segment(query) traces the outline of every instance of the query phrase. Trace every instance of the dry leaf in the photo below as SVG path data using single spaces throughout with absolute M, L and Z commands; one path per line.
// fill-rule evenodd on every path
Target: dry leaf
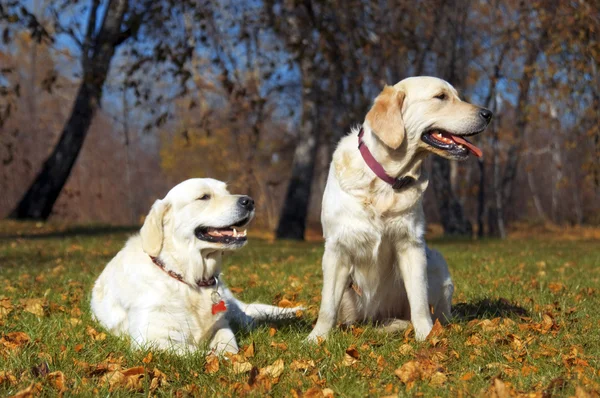
M 323 388 L 325 389 L 322 389 L 323 396 L 326 398 L 333 398 L 334 396 L 334 391 L 332 389 L 328 388 Z
M 269 330 L 269 336 L 273 337 L 275 334 L 276 333 L 276 329 L 272 327 Z
M 0 384 L 1 386 L 4 382 L 5 383 L 12 385 L 16 385 L 17 383 L 17 378 L 9 371 L 0 370 Z
M 148 352 L 148 353 L 142 360 L 143 363 L 147 364 L 151 362 L 153 357 L 153 356 L 152 352 Z
M 427 337 L 427 340 L 431 340 L 432 338 L 441 336 L 443 332 L 443 327 L 438 319 L 436 319 L 435 323 L 432 328 Z
M 31 299 L 21 299 L 19 303 L 23 306 L 23 310 L 25 311 L 41 317 L 44 316 L 44 311 L 43 307 L 44 301 L 43 299 L 29 298 Z
M 278 302 L 278 306 L 281 307 L 286 308 L 290 308 L 295 306 L 292 302 L 284 298 Z
M 16 393 L 15 395 L 11 396 L 11 398 L 30 398 L 39 395 L 42 389 L 42 384 L 40 383 L 34 383 L 32 382 L 28 387 Z
M 409 361 L 403 364 L 401 368 L 395 370 L 395 374 L 404 384 L 408 384 L 417 380 L 420 378 L 420 372 L 418 364 L 416 361 Z
M 30 337 L 26 333 L 22 332 L 12 332 L 5 335 L 0 338 L 0 345 L 12 350 L 17 349 L 26 344 L 30 341 Z
M 315 367 L 315 362 L 312 360 L 295 360 L 290 364 L 290 369 L 297 371 L 303 371 L 311 369 Z
M 325 396 L 324 395 L 321 388 L 317 386 L 313 386 L 302 394 L 302 398 L 322 398 Z
M 358 362 L 360 355 L 356 348 L 354 346 L 350 346 L 345 352 L 343 363 L 344 366 L 350 366 Z
M 285 343 L 281 342 L 282 343 L 271 342 L 270 346 L 281 350 L 284 351 L 286 351 L 288 347 L 287 346 Z
M 219 360 L 217 356 L 213 354 L 211 354 L 206 357 L 205 372 L 209 374 L 213 374 L 216 373 L 219 369 Z
M 14 308 L 9 298 L 4 297 L 0 299 L 0 320 L 2 319 L 12 312 Z
M 403 355 L 408 355 L 412 354 L 414 350 L 412 346 L 410 344 L 406 344 L 406 343 L 402 345 L 401 345 L 399 349 L 399 352 Z
M 106 339 L 106 335 L 105 333 L 96 331 L 95 329 L 88 325 L 86 328 L 86 334 L 92 338 L 92 340 L 97 341 L 101 341 Z
M 283 373 L 284 367 L 284 361 L 281 359 L 277 359 L 273 364 L 261 369 L 260 370 L 260 375 L 264 375 L 269 376 L 273 378 L 277 378 L 278 377 Z
M 54 371 L 56 372 L 49 373 L 46 377 L 49 381 L 52 386 L 60 392 L 63 392 L 67 390 L 66 385 L 65 387 L 66 382 L 66 379 L 64 375 L 61 371 Z
M 253 341 L 244 351 L 244 356 L 248 358 L 254 357 L 255 351 L 255 344 Z
M 157 368 L 154 368 L 149 374 L 151 379 L 150 390 L 151 391 L 153 391 L 162 386 L 168 385 L 167 376 Z
M 239 374 L 249 372 L 251 371 L 253 367 L 251 363 L 249 362 L 235 362 L 233 365 L 233 370 L 235 374 Z
M 446 383 L 447 379 L 447 377 L 444 373 L 440 372 L 436 372 L 431 376 L 430 381 L 430 385 L 438 387 L 441 386 Z
M 462 381 L 468 381 L 472 379 L 475 375 L 473 372 L 468 372 L 464 374 L 460 377 L 461 382 Z

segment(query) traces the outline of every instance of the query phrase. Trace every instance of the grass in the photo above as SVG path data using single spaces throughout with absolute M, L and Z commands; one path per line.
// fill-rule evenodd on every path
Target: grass
M 181 358 L 162 352 L 132 351 L 127 341 L 107 334 L 90 318 L 89 299 L 91 286 L 109 259 L 121 248 L 130 230 L 95 227 L 75 227 L 2 221 L 0 225 L 0 396 L 12 395 L 27 388 L 37 394 L 98 395 L 215 396 L 302 396 L 368 396 L 407 395 L 442 396 L 534 393 L 538 396 L 563 396 L 599 393 L 600 359 L 600 245 L 595 240 L 566 240 L 526 238 L 504 241 L 460 241 L 434 240 L 429 243 L 446 255 L 456 285 L 454 306 L 457 319 L 422 343 L 416 343 L 411 331 L 391 336 L 381 335 L 364 325 L 336 331 L 320 347 L 303 344 L 316 318 L 320 300 L 322 243 L 271 242 L 252 238 L 248 246 L 225 261 L 224 278 L 242 300 L 276 304 L 283 299 L 309 306 L 300 319 L 286 324 L 265 324 L 252 331 L 238 331 L 238 343 L 244 350 L 253 344 L 254 352 L 218 362 L 199 353 Z M 130 386 L 106 383 L 108 367 L 134 370 L 123 372 Z M 245 372 L 236 373 L 235 363 L 250 362 Z

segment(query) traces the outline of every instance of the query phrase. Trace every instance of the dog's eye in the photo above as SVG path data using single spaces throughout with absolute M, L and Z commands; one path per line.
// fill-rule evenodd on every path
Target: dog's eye
M 445 100 L 447 97 L 445 93 L 441 93 L 437 95 L 434 98 L 441 100 Z
M 204 195 L 196 199 L 199 200 L 208 200 L 212 197 L 208 194 L 204 194 Z

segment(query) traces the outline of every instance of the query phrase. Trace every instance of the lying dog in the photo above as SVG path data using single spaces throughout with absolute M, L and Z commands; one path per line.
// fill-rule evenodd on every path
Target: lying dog
M 326 242 L 322 265 L 323 271 L 322 300 L 318 320 L 308 339 L 325 338 L 336 322 L 372 321 L 386 325 L 386 331 L 406 327 L 411 319 L 417 340 L 424 340 L 429 333 L 436 318 L 443 322 L 450 317 L 453 286 L 446 262 L 440 254 L 428 248 L 424 242 L 425 222 L 422 199 L 429 180 L 421 164 L 430 152 L 450 159 L 465 160 L 470 153 L 481 157 L 481 150 L 463 138 L 483 132 L 493 116 L 490 111 L 461 101 L 455 89 L 446 81 L 430 77 L 407 78 L 392 87 L 387 86 L 375 100 L 362 126 L 341 140 L 333 156 L 322 204 L 322 224 Z
M 155 202 L 138 235 L 129 239 L 125 246 L 108 264 L 96 282 L 92 292 L 91 307 L 95 318 L 113 334 L 130 336 L 134 346 L 153 346 L 159 349 L 173 349 L 179 353 L 194 350 L 204 342 L 209 342 L 209 347 L 216 352 L 238 352 L 238 347 L 229 323 L 230 319 L 243 326 L 250 326 L 257 320 L 291 318 L 299 308 L 282 308 L 261 304 L 245 304 L 235 299 L 232 294 L 223 284 L 220 275 L 222 257 L 225 252 L 239 249 L 247 243 L 246 227 L 254 215 L 254 202 L 249 196 L 229 195 L 225 183 L 212 179 L 190 179 L 176 186 L 162 199 Z

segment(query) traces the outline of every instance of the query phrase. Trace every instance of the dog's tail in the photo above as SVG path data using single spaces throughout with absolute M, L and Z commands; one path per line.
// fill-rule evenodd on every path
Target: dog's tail
M 304 310 L 304 307 L 299 307 L 287 308 L 257 303 L 245 303 L 235 298 L 228 289 L 224 289 L 224 297 L 227 304 L 227 313 L 229 318 L 242 326 L 247 327 L 254 326 L 256 321 L 271 321 L 289 319 L 294 319 L 298 311 Z

